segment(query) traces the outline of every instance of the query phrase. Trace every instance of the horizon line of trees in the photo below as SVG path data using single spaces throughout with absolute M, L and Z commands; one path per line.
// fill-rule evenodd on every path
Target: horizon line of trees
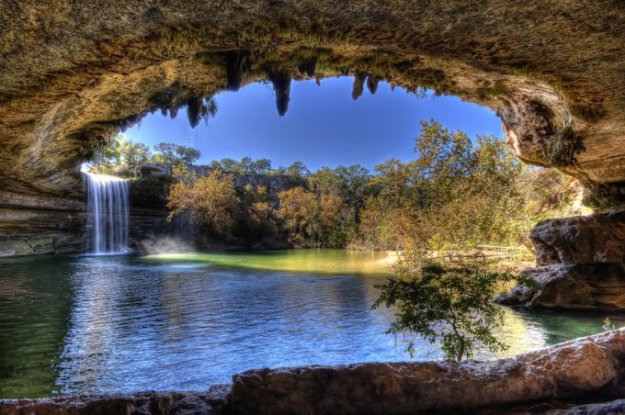
M 265 187 L 248 185 L 237 190 L 233 176 L 237 174 L 271 174 L 271 162 L 258 165 L 248 157 L 239 162 L 232 160 L 211 163 L 212 170 L 209 176 L 196 178 L 182 165 L 175 169 L 175 183 L 171 186 L 168 201 L 170 219 L 185 214 L 208 235 L 217 240 L 253 245 L 280 240 L 291 246 L 302 247 L 352 247 L 380 249 L 432 251 L 451 247 L 484 244 L 511 245 L 530 244 L 527 235 L 532 226 L 551 212 L 566 208 L 571 203 L 570 181 L 557 171 L 528 167 L 519 162 L 502 139 L 492 136 L 478 136 L 475 143 L 462 131 L 449 131 L 438 122 L 421 122 L 421 134 L 415 140 L 415 159 L 407 162 L 392 159 L 380 164 L 371 172 L 360 165 L 327 167 L 311 173 L 298 161 L 296 169 L 304 184 L 272 194 Z
M 139 168 L 146 163 L 160 163 L 172 166 L 182 165 L 191 166 L 200 159 L 201 153 L 198 149 L 173 143 L 163 142 L 153 145 L 153 152 L 149 146 L 143 143 L 138 143 L 126 139 L 120 134 L 112 138 L 111 142 L 96 149 L 93 154 L 89 163 L 91 171 L 95 173 L 116 175 L 128 178 L 135 178 L 139 176 Z M 246 156 L 239 160 L 228 158 L 210 161 L 206 166 L 212 169 L 235 174 L 248 175 L 282 175 L 301 180 L 308 176 L 312 172 L 300 161 L 296 161 L 286 167 L 280 166 L 273 169 L 271 160 L 266 158 L 254 159 Z

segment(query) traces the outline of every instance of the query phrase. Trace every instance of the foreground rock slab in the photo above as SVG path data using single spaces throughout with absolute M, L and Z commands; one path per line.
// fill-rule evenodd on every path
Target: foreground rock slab
M 490 362 L 474 362 L 377 363 L 331 367 L 312 367 L 249 371 L 235 376 L 230 399 L 231 409 L 238 414 L 250 413 L 265 414 L 358 414 L 363 413 L 378 414 L 433 413 L 440 411 L 463 411 L 488 407 L 506 407 L 521 403 L 573 398 L 613 387 L 623 368 L 622 356 L 625 351 L 625 332 L 618 331 L 574 341 L 507 359 Z
M 511 358 L 488 362 L 469 361 L 458 363 L 449 361 L 412 363 L 371 363 L 329 367 L 321 366 L 252 370 L 234 376 L 232 386 L 226 385 L 211 388 L 208 392 L 184 393 L 142 393 L 133 395 L 79 396 L 44 399 L 0 401 L 0 415 L 41 414 L 45 415 L 68 414 L 131 414 L 154 415 L 177 414 L 293 414 L 309 415 L 326 414 L 381 414 L 467 413 L 604 414 L 615 408 L 623 409 L 623 401 L 605 402 L 625 397 L 622 386 L 625 369 L 625 328 L 564 343 Z
M 110 414 L 137 415 L 162 415 L 221 414 L 226 401 L 229 390 L 229 385 L 213 386 L 208 392 L 144 392 L 130 395 L 118 394 L 91 396 L 71 396 L 48 399 L 25 399 L 0 401 L 0 415 L 54 415 L 58 414 L 69 415 L 106 415 Z

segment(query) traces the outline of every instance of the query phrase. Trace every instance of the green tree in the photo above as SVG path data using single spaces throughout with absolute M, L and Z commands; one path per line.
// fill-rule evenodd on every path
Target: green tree
M 219 161 L 219 168 L 225 172 L 239 174 L 241 174 L 240 163 L 235 160 L 236 159 L 228 158 L 224 158 Z
M 341 179 L 334 170 L 328 167 L 323 167 L 315 172 L 310 174 L 307 178 L 307 187 L 312 191 L 319 196 L 323 194 L 340 194 L 342 185 Z
M 247 156 L 242 158 L 235 170 L 237 173 L 247 175 L 259 175 L 266 174 L 270 173 L 271 169 L 271 161 L 268 159 L 262 159 L 254 160 Z
M 272 165 L 271 160 L 265 158 L 256 160 L 252 163 L 251 170 L 251 174 L 260 175 L 264 174 L 268 174 L 270 173 L 272 169 Z
M 131 141 L 122 141 L 120 148 L 121 171 L 125 172 L 125 176 L 134 177 L 138 176 L 138 171 L 140 166 L 148 162 L 151 158 L 151 154 L 148 146 L 142 143 L 135 143 Z
M 378 196 L 390 204 L 397 208 L 403 204 L 412 202 L 413 185 L 416 180 L 414 172 L 411 165 L 402 162 L 398 159 L 391 159 L 376 166 L 375 169 L 377 173 L 372 179 L 371 183 L 378 191 Z
M 143 144 L 124 139 L 123 135 L 118 135 L 113 138 L 109 144 L 98 149 L 94 154 L 91 164 L 91 170 L 97 173 L 117 175 L 125 177 L 136 177 L 138 174 L 138 168 L 143 164 L 149 161 L 151 157 L 149 147 Z
M 296 161 L 289 166 L 285 170 L 285 174 L 293 180 L 302 180 L 308 176 L 310 172 L 306 166 L 300 161 Z
M 363 206 L 365 198 L 367 197 L 368 185 L 370 179 L 369 170 L 359 164 L 355 164 L 347 167 L 339 166 L 335 169 L 335 171 L 341 182 L 341 194 L 347 204 L 355 209 L 359 209 Z
M 432 343 L 440 341 L 441 347 L 447 357 L 458 361 L 472 356 L 476 348 L 481 345 L 493 352 L 507 349 L 507 345 L 497 339 L 494 330 L 503 324 L 503 311 L 491 301 L 500 283 L 512 280 L 510 275 L 505 273 L 485 272 L 469 268 L 446 270 L 437 265 L 431 265 L 422 268 L 418 274 L 407 272 L 405 267 L 399 274 L 399 278 L 391 279 L 385 284 L 378 287 L 382 292 L 372 307 L 376 308 L 383 304 L 387 307 L 396 307 L 396 320 L 391 325 L 387 333 L 414 333 L 424 337 Z M 407 350 L 412 354 L 414 350 L 414 342 L 410 342 Z M 408 261 L 408 266 L 412 265 L 414 261 Z
M 153 158 L 155 162 L 168 163 L 174 165 L 184 163 L 190 165 L 199 159 L 201 155 L 200 151 L 192 147 L 178 145 L 174 143 L 168 143 L 162 142 L 154 146 L 156 153 Z
M 122 135 L 119 134 L 112 137 L 109 143 L 100 146 L 96 149 L 94 151 L 90 161 L 92 171 L 96 173 L 105 174 L 115 174 L 121 163 L 121 146 L 124 139 Z

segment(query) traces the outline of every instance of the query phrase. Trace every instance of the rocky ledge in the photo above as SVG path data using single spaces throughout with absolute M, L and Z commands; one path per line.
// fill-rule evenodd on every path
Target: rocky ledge
M 362 414 L 475 413 L 592 414 L 625 413 L 625 406 L 623 380 L 625 369 L 625 328 L 576 340 L 506 359 L 487 362 L 469 361 L 458 363 L 449 361 L 410 363 L 372 363 L 330 367 L 317 366 L 277 369 L 252 370 L 234 376 L 232 386 L 216 386 L 205 392 L 186 393 L 170 392 L 125 395 L 64 397 L 44 399 L 0 401 L 0 415 L 37 414 L 317 414 Z
M 524 285 L 516 287 L 510 292 L 497 298 L 497 302 L 508 305 L 525 305 L 546 308 L 625 310 L 625 211 L 614 212 L 552 220 L 541 222 L 533 229 L 530 236 L 535 246 L 537 267 L 523 270 L 523 275 L 538 283 L 531 287 Z

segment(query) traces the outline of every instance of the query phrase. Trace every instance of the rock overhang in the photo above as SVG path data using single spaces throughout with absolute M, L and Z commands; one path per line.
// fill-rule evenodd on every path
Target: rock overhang
M 355 96 L 367 76 L 371 89 L 378 80 L 386 80 L 414 91 L 423 86 L 484 105 L 498 112 L 514 152 L 525 162 L 556 167 L 577 177 L 596 194 L 619 202 L 625 180 L 625 89 L 623 45 L 625 41 L 625 8 L 618 1 L 588 1 L 542 4 L 526 1 L 401 1 L 386 4 L 367 0 L 342 2 L 305 0 L 216 2 L 174 1 L 162 6 L 146 0 L 106 3 L 80 3 L 58 0 L 45 5 L 35 1 L 3 2 L 0 8 L 0 113 L 0 183 L 8 192 L 81 195 L 76 166 L 113 133 L 156 108 L 171 112 L 182 105 L 197 108 L 199 100 L 225 89 L 235 89 L 250 82 L 269 80 L 276 86 L 279 112 L 286 111 L 289 79 L 356 75 Z

